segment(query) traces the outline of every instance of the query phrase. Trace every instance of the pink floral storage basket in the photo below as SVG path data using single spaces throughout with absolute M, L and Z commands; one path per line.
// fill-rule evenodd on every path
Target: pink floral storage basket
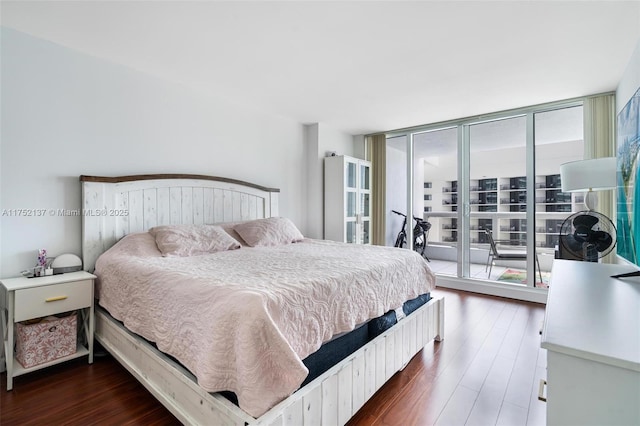
M 75 312 L 71 314 L 63 317 L 47 317 L 42 319 L 38 322 L 27 321 L 16 324 L 16 358 L 23 367 L 27 368 L 44 363 L 66 356 L 76 353 L 77 327 L 77 316 Z

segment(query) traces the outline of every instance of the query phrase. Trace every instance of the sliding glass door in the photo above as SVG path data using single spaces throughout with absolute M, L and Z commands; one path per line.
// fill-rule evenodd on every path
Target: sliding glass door
M 459 234 L 458 225 L 458 139 L 456 127 L 452 127 L 415 133 L 413 146 L 414 162 L 414 181 L 413 185 L 422 197 L 415 198 L 422 208 L 422 217 L 431 225 L 428 233 L 426 254 L 434 269 L 437 269 L 439 274 L 457 276 L 458 272 L 458 238 Z
M 559 173 L 560 163 L 583 159 L 582 101 L 574 101 L 487 115 L 480 118 L 463 119 L 439 125 L 427 126 L 391 135 L 387 140 L 387 245 L 393 245 L 403 218 L 391 213 L 392 208 L 404 214 L 410 204 L 414 213 L 431 223 L 425 254 L 436 274 L 485 281 L 492 281 L 511 286 L 547 287 L 551 266 L 556 255 L 559 229 L 565 218 L 575 211 L 581 210 L 582 197 L 562 192 Z M 409 168 L 414 174 L 408 176 Z
M 526 217 L 527 205 L 527 115 L 511 117 L 477 123 L 469 125 L 469 146 L 468 207 L 469 217 L 468 221 L 469 241 L 470 277 L 511 283 L 526 284 L 527 232 L 527 221 Z
M 536 287 L 547 287 L 549 280 L 549 272 L 556 257 L 561 255 L 559 248 L 559 236 L 562 225 L 567 217 L 574 212 L 585 210 L 583 194 L 564 193 L 561 189 L 560 165 L 567 162 L 580 160 L 584 159 L 583 122 L 583 108 L 581 104 L 553 110 L 539 112 L 534 114 L 535 130 L 535 224 L 536 246 L 542 266 L 542 279 L 536 280 Z

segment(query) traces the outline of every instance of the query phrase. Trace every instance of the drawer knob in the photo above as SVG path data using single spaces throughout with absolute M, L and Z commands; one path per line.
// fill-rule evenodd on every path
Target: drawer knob
M 48 302 L 53 302 L 67 299 L 68 296 L 64 295 L 65 296 L 57 296 L 45 299 L 45 302 L 50 303 Z

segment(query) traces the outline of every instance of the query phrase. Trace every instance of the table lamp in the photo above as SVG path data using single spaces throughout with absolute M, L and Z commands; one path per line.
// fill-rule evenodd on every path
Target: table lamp
M 602 158 L 576 161 L 565 163 L 560 166 L 561 184 L 561 188 L 562 192 L 582 192 L 586 191 L 585 198 L 585 204 L 588 210 L 594 210 L 597 205 L 597 195 L 595 191 L 611 189 L 616 187 L 616 157 L 604 157 Z

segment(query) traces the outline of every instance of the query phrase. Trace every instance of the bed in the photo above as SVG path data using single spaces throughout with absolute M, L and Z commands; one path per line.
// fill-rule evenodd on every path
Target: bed
M 311 355 L 339 332 L 363 329 L 359 310 L 364 310 L 369 317 L 387 312 L 389 307 L 399 305 L 396 296 L 388 295 L 386 302 L 362 302 L 362 306 L 341 317 L 334 328 L 321 325 L 306 333 L 316 337 L 309 343 L 294 340 L 291 317 L 286 317 L 287 309 L 280 307 L 265 310 L 262 318 L 255 319 L 254 323 L 276 322 L 275 332 L 261 330 L 259 334 L 276 334 L 283 338 L 276 345 L 289 350 L 288 354 L 273 356 L 264 363 L 273 366 L 283 360 L 283 366 L 261 384 L 245 374 L 238 375 L 252 384 L 233 388 L 240 400 L 238 405 L 222 393 L 208 391 L 217 388 L 198 369 L 198 365 L 210 362 L 174 358 L 171 346 L 163 344 L 162 339 L 127 321 L 126 312 L 119 312 L 115 307 L 126 305 L 122 300 L 111 303 L 110 310 L 98 309 L 96 316 L 96 339 L 181 421 L 190 424 L 343 424 L 397 371 L 401 369 L 430 339 L 442 339 L 443 321 L 443 299 L 424 299 L 416 310 L 356 350 L 296 390 L 290 386 L 300 383 L 306 367 L 295 362 Z M 270 223 L 278 219 L 278 190 L 229 179 L 189 175 L 143 175 L 112 178 L 81 176 L 83 200 L 83 260 L 85 270 L 93 271 L 98 258 L 99 288 L 119 273 L 114 267 L 131 256 L 122 247 L 134 241 L 131 253 L 149 251 L 151 257 L 130 261 L 140 268 L 134 277 L 148 274 L 153 263 L 165 267 L 167 260 L 151 248 L 155 246 L 148 232 L 164 225 L 247 223 Z M 190 266 L 188 257 L 172 261 L 179 270 L 164 270 L 150 281 L 157 282 L 164 276 L 179 288 L 195 285 L 207 276 L 225 275 L 222 264 L 240 265 L 249 277 L 243 285 L 253 285 L 245 295 L 254 296 L 264 287 L 259 280 L 252 281 L 252 265 L 259 269 L 262 261 L 283 269 L 301 269 L 303 264 L 316 264 L 316 268 L 305 269 L 304 275 L 312 278 L 328 267 L 321 262 L 335 250 L 364 250 L 369 259 L 381 250 L 397 253 L 396 249 L 352 246 L 300 238 L 293 243 L 275 248 L 247 247 L 217 253 L 210 258 L 220 262 L 208 270 L 203 266 Z M 276 377 L 285 377 L 288 381 L 264 402 L 253 404 L 252 398 L 268 393 L 269 385 Z M 243 370 L 234 364 L 221 366 L 215 363 L 224 357 L 233 358 L 223 352 L 212 357 L 213 369 Z M 355 281 L 374 281 L 354 271 L 349 274 L 349 288 L 355 288 Z M 404 301 L 420 296 L 424 288 L 408 289 Z M 132 287 L 143 287 L 134 279 L 122 275 L 119 281 L 131 281 Z M 349 255 L 341 253 L 329 263 L 339 263 Z M 185 269 L 200 271 L 201 276 L 183 275 Z M 191 346 L 205 339 L 197 337 L 181 345 Z M 99 264 L 109 257 L 113 258 L 109 267 Z M 279 251 L 271 261 L 261 257 Z M 236 342 L 248 342 L 248 338 L 238 338 Z M 145 301 L 141 305 L 152 306 L 154 302 Z M 301 299 L 302 306 L 313 304 Z M 308 262 L 308 256 L 316 256 L 313 262 Z M 155 306 L 155 313 L 166 308 Z M 121 257 L 111 255 L 119 250 Z M 288 294 L 289 288 L 277 294 Z M 279 267 L 277 259 L 285 259 Z M 220 321 L 217 317 L 208 322 Z

